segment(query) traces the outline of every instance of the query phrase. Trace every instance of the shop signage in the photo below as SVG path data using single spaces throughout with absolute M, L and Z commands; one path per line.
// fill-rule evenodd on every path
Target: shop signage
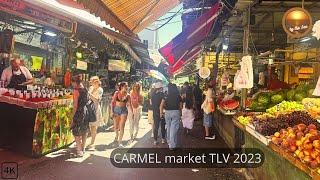
M 87 70 L 88 67 L 87 62 L 83 61 L 77 60 L 77 69 L 82 70 Z
M 42 66 L 43 58 L 44 57 L 32 56 L 31 55 L 32 61 L 32 70 L 35 71 L 40 71 Z
M 108 62 L 108 69 L 109 71 L 124 72 L 130 72 L 130 62 L 122 60 L 109 59 Z
M 49 11 L 39 8 L 38 8 L 33 5 L 31 5 L 26 2 L 22 0 L 0 0 L 0 10 L 30 20 L 43 25 L 51 27 L 63 32 L 70 33 L 75 33 L 76 29 L 76 22 L 72 21 L 72 20 L 62 16 L 60 16 Z
M 284 30 L 288 35 L 288 37 L 292 39 L 296 39 L 301 38 L 309 34 L 312 29 L 312 18 L 309 12 L 306 10 L 305 9 L 296 7 L 289 10 L 284 14 L 282 21 L 282 25 Z

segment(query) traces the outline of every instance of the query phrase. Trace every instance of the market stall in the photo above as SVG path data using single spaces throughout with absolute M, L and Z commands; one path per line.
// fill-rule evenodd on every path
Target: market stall
M 28 98 L 24 95 L 17 97 L 13 95 L 13 90 L 9 93 L 2 87 L 0 98 L 0 113 L 2 117 L 0 131 L 0 147 L 24 154 L 28 156 L 37 157 L 67 146 L 73 142 L 73 137 L 70 128 L 72 121 L 72 98 L 68 95 L 52 98 L 48 98 L 32 96 L 27 93 Z

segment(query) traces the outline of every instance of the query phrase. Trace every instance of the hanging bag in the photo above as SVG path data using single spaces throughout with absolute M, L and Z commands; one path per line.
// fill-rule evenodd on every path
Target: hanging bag
M 91 99 L 89 95 L 88 90 L 87 92 L 86 90 L 87 94 L 88 101 L 85 107 L 87 111 L 85 117 L 86 121 L 91 122 L 95 122 L 97 121 L 97 117 L 96 114 L 97 110 L 96 107 L 94 103 Z

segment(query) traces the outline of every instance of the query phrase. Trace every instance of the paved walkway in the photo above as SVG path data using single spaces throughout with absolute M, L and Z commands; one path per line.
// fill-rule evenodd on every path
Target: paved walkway
M 113 144 L 114 134 L 111 130 L 107 130 L 98 134 L 97 139 L 96 146 L 94 151 L 87 151 L 84 157 L 80 158 L 75 158 L 73 152 L 75 151 L 73 146 L 48 155 L 38 160 L 29 160 L 34 162 L 32 163 L 28 163 L 28 158 L 19 170 L 19 179 L 34 180 L 59 179 L 64 180 L 75 179 L 84 180 L 89 179 L 100 180 L 159 180 L 182 180 L 203 180 L 226 179 L 245 179 L 243 175 L 236 169 L 180 169 L 165 169 L 159 168 L 153 169 L 141 168 L 137 169 L 131 168 L 123 169 L 114 167 L 110 161 L 110 152 L 117 147 Z M 182 147 L 195 148 L 218 148 L 227 147 L 219 136 L 215 140 L 203 140 L 203 130 L 200 122 L 199 121 L 195 123 L 195 127 L 191 136 L 185 136 L 180 130 L 179 137 Z M 154 147 L 152 138 L 150 138 L 151 134 L 150 127 L 145 116 L 140 120 L 140 129 L 137 140 L 130 144 L 128 144 L 129 134 L 129 124 L 126 125 L 124 141 L 127 146 L 125 147 Z M 156 147 L 166 147 L 166 145 L 160 145 Z M 24 165 L 26 164 L 31 164 L 33 165 Z

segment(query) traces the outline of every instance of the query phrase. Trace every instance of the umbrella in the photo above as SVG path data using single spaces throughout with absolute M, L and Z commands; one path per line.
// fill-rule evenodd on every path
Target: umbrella
M 164 83 L 168 83 L 168 80 L 167 79 L 163 74 L 158 71 L 154 70 L 149 70 L 148 75 L 156 79 L 163 81 Z

